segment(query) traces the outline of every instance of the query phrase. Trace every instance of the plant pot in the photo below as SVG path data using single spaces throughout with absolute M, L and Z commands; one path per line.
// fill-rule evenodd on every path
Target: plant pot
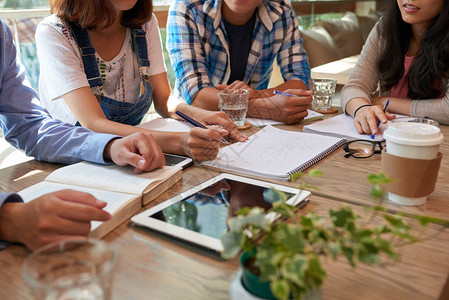
M 247 252 L 243 252 L 240 257 L 239 262 L 242 269 L 242 273 L 241 280 L 243 287 L 249 292 L 257 297 L 264 299 L 270 299 L 274 300 L 276 299 L 272 293 L 270 287 L 270 281 L 260 281 L 258 276 L 252 273 L 245 268 L 244 263 L 246 260 L 250 259 L 253 255 Z
M 259 280 L 258 276 L 255 275 L 247 270 L 244 266 L 243 262 L 249 259 L 252 255 L 246 252 L 243 252 L 239 260 L 241 267 L 237 274 L 234 278 L 231 284 L 230 289 L 230 295 L 231 299 L 236 300 L 255 300 L 272 299 L 276 299 L 273 295 L 270 288 L 270 281 L 263 282 Z M 321 300 L 321 289 L 317 288 L 310 291 L 305 296 L 304 294 L 303 300 Z

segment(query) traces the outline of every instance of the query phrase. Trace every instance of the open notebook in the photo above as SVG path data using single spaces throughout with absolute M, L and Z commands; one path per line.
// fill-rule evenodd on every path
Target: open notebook
M 289 180 L 293 174 L 303 171 L 310 167 L 336 150 L 344 144 L 345 139 L 314 134 L 282 130 L 269 125 L 250 137 L 248 141 L 240 143 L 236 143 L 221 149 L 216 159 L 201 163 L 206 166 L 272 178 L 284 180 Z
M 389 125 L 387 124 L 380 124 L 379 129 L 379 133 L 375 135 L 375 139 L 371 139 L 369 134 L 359 134 L 354 126 L 352 117 L 344 114 L 341 114 L 334 117 L 323 120 L 303 127 L 303 132 L 313 133 L 345 138 L 348 140 L 354 140 L 358 139 L 363 140 L 370 140 L 379 141 L 383 139 L 383 133 Z

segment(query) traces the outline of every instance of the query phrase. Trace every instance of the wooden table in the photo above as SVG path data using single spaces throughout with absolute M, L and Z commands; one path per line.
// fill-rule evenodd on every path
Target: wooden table
M 131 226 L 127 221 L 103 238 L 120 251 L 120 258 L 117 266 L 113 291 L 113 299 L 229 299 L 229 285 L 239 268 L 237 260 L 223 261 L 195 249 L 187 248 L 173 241 Z M 442 294 L 446 284 L 449 268 L 449 232 L 445 231 L 433 238 L 401 248 L 401 260 L 396 262 L 383 262 L 377 266 L 367 266 L 361 265 L 354 270 L 343 260 L 335 262 L 328 260 L 324 264 L 328 277 L 323 286 L 323 299 L 449 299 L 449 294 Z M 320 187 L 310 198 L 311 202 L 304 211 L 314 211 L 321 215 L 326 215 L 328 210 L 344 204 L 349 205 L 362 215 L 367 213 L 360 206 L 371 203 L 366 176 L 369 172 L 379 172 L 380 155 L 367 160 L 344 159 L 342 151 L 338 151 L 314 167 L 326 173 L 324 178 L 314 179 L 312 183 Z M 20 245 L 13 245 L 0 252 L 0 263 L 2 271 L 0 275 L 0 299 L 32 299 L 29 290 L 24 287 L 20 274 L 20 266 L 29 252 L 26 248 Z M 29 161 L 0 170 L 0 191 L 17 191 L 43 180 L 46 176 L 60 165 Z M 436 190 L 430 197 L 427 204 L 418 208 L 406 208 L 390 204 L 386 207 L 396 210 L 418 212 L 448 217 L 449 168 L 447 159 L 443 159 Z M 218 173 L 212 170 L 196 167 L 192 167 L 183 172 L 183 181 L 175 185 L 149 205 L 146 209 L 210 178 Z M 443 133 L 447 136 L 441 149 L 445 158 L 449 156 L 449 127 L 442 126 Z M 441 228 L 433 224 L 426 231 L 427 236 L 435 233 Z M 290 130 L 300 130 L 301 126 L 280 126 Z M 290 185 L 298 184 L 279 182 Z

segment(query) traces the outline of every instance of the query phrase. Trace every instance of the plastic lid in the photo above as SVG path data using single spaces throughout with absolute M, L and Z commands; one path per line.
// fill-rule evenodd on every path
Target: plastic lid
M 419 146 L 430 146 L 437 145 L 441 144 L 444 138 L 443 134 L 441 132 L 440 128 L 432 125 L 419 123 L 407 122 L 402 123 L 390 123 L 387 129 L 383 135 L 386 140 L 399 144 Z

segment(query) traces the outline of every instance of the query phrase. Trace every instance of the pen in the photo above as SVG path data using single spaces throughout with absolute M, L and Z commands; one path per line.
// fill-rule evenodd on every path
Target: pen
M 299 96 L 288 93 L 276 90 L 275 91 L 274 89 L 273 94 L 277 94 L 286 96 L 291 97 L 297 97 Z
M 389 98 L 385 104 L 384 103 L 383 112 L 385 113 L 389 104 Z M 378 129 L 380 125 L 380 119 L 378 119 L 377 124 Z M 373 134 L 370 135 L 371 139 L 374 139 L 375 137 L 375 135 Z
M 195 120 L 190 117 L 179 111 L 176 111 L 175 113 L 186 121 L 195 126 L 195 127 L 199 127 L 204 129 L 208 129 L 207 127 Z M 220 141 L 225 144 L 229 144 L 228 140 L 227 142 L 222 136 Z

